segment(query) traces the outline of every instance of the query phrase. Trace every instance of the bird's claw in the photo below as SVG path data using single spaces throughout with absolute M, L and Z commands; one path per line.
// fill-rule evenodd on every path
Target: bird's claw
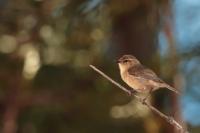
M 129 90 L 128 96 L 131 96 L 137 92 L 134 90 Z
M 167 121 L 170 123 L 173 123 L 173 117 L 169 116 L 171 117 L 168 117 Z
M 143 106 L 144 105 L 148 103 L 146 101 L 147 99 L 148 98 L 143 98 L 142 101 Z

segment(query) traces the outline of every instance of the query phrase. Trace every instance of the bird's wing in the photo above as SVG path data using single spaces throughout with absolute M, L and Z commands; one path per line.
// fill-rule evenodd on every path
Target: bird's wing
M 139 65 L 132 67 L 128 70 L 129 74 L 135 77 L 136 78 L 143 80 L 150 80 L 156 82 L 163 83 L 163 81 L 159 78 L 158 77 L 151 69 L 149 69 L 142 65 Z
M 174 88 L 167 84 L 158 77 L 153 71 L 149 69 L 144 66 L 140 65 L 137 66 L 135 66 L 131 68 L 128 70 L 129 74 L 140 80 L 141 82 L 146 81 L 154 81 L 152 82 L 156 83 L 154 82 L 159 83 L 160 86 L 158 87 L 162 87 L 167 88 L 172 91 L 178 94 L 179 94 L 181 93 Z

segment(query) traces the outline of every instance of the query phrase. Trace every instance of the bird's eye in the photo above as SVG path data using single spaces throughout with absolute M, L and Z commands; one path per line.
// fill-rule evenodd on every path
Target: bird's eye
M 129 60 L 124 60 L 123 63 L 127 63 L 128 61 Z

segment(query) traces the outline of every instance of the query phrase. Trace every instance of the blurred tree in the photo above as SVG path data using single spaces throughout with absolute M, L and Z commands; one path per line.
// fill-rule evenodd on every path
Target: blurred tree
M 117 57 L 126 53 L 134 54 L 147 65 L 155 69 L 159 74 L 160 70 L 159 59 L 160 57 L 156 49 L 158 44 L 157 39 L 161 25 L 160 16 L 167 1 L 147 0 L 47 0 L 13 0 L 9 1 L 1 0 L 0 3 L 0 98 L 1 123 L 0 130 L 4 133 L 63 133 L 68 132 L 73 133 L 106 132 L 129 133 L 134 132 L 167 132 L 169 128 L 166 123 L 159 118 L 151 115 L 147 109 L 142 107 L 130 98 L 124 95 L 121 91 L 115 90 L 113 86 L 103 79 L 100 78 L 87 67 L 91 63 L 97 64 L 115 78 L 119 79 L 118 71 L 113 61 Z M 162 100 L 156 100 L 154 104 L 160 109 L 164 110 L 165 106 L 162 92 L 158 92 L 158 97 Z

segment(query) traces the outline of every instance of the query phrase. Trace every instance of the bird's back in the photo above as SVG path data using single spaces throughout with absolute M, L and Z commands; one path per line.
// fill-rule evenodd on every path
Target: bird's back
M 140 64 L 141 65 L 138 65 L 131 67 L 128 69 L 128 73 L 136 78 L 140 79 L 141 80 L 151 80 L 157 82 L 163 83 L 163 81 L 150 69 Z

